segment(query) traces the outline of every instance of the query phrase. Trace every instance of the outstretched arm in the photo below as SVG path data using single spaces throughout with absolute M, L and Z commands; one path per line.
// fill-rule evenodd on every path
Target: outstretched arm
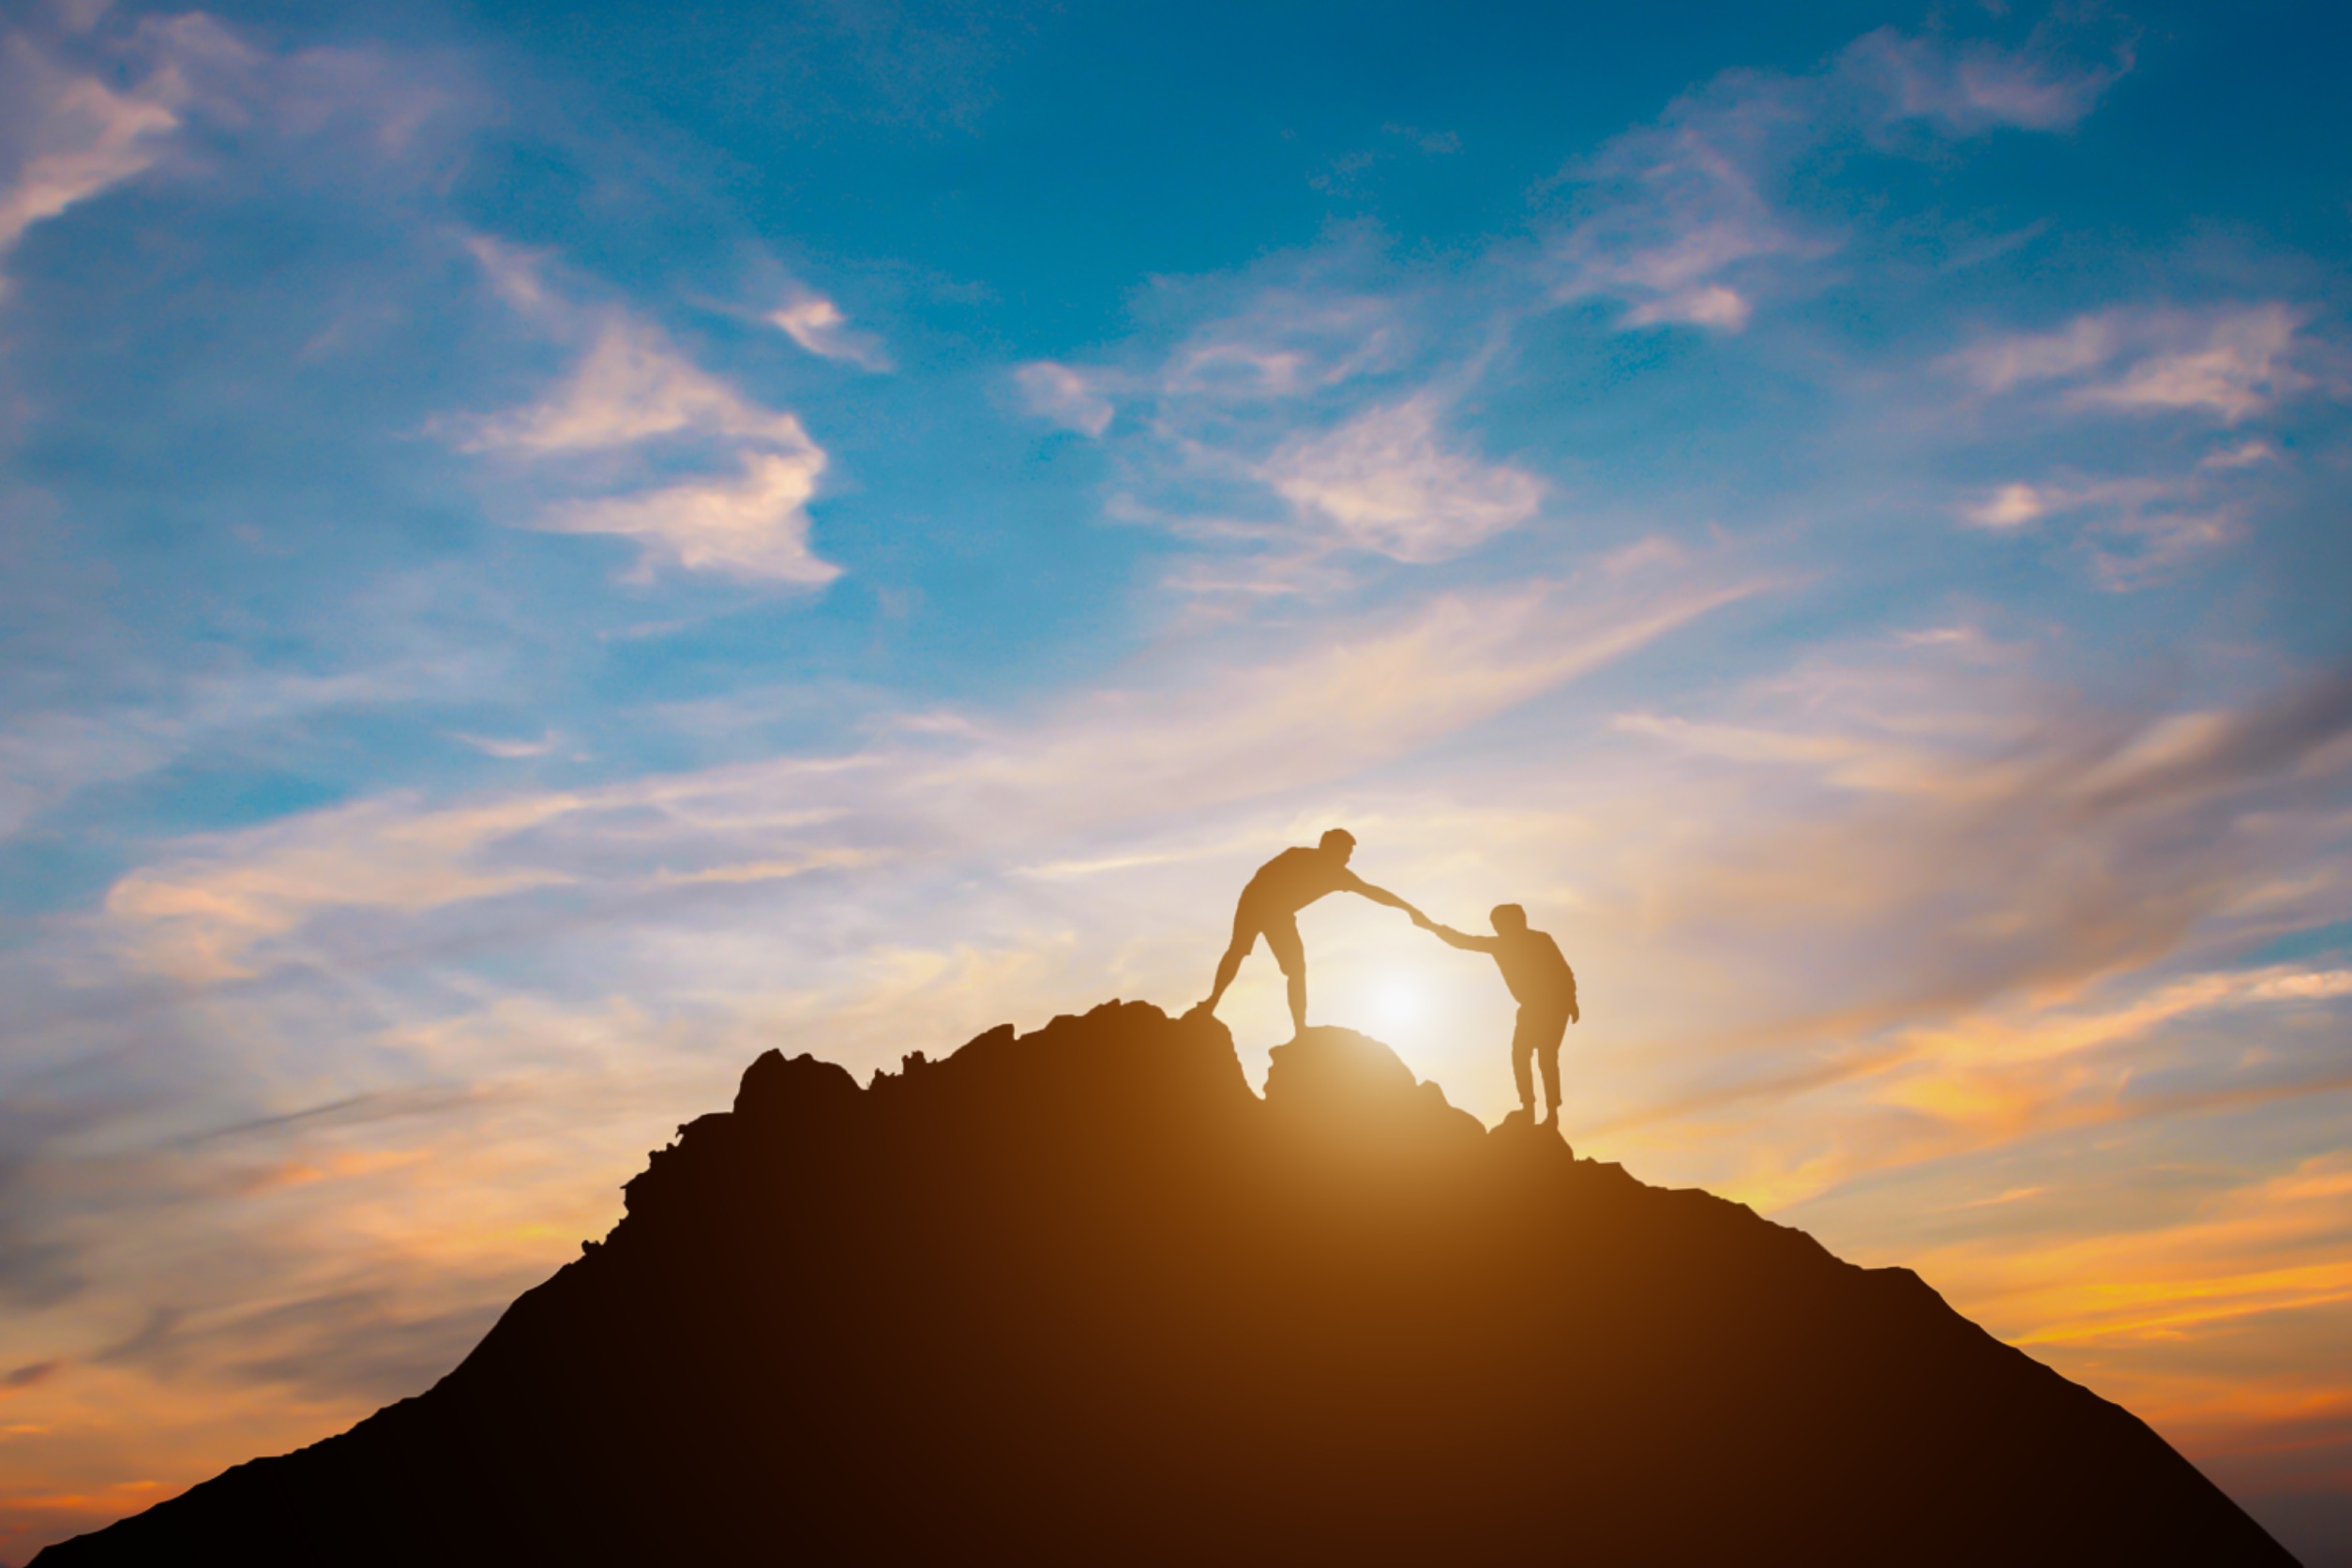
M 1485 953 L 1491 955 L 1499 951 L 1500 941 L 1497 938 L 1473 936 L 1438 923 L 1425 921 L 1423 927 L 1449 945 L 1461 950 Z
M 1355 893 L 1378 903 L 1401 910 L 1417 918 L 1421 917 L 1421 912 L 1410 902 L 1388 891 L 1364 882 L 1351 872 L 1346 872 L 1341 886 L 1343 890 Z

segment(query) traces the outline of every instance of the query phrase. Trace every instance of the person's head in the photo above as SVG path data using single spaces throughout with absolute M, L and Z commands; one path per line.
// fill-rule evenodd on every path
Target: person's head
M 1324 832 L 1319 842 L 1319 850 L 1344 866 L 1350 858 L 1356 841 L 1353 836 L 1345 829 L 1334 828 Z
M 1524 932 L 1528 927 L 1527 916 L 1523 907 L 1515 904 L 1502 904 L 1494 907 L 1490 912 L 1490 920 L 1493 929 L 1500 935 L 1515 935 Z

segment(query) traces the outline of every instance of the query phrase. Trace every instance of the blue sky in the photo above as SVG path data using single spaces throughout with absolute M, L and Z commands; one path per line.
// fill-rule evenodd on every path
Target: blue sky
M 1872 1263 L 1907 1262 L 1988 1327 L 2145 1415 L 2307 1553 L 2352 1552 L 2352 1185 L 2344 1049 L 2352 1004 L 2352 670 L 2344 613 L 2352 130 L 2339 79 L 2352 20 L 2319 5 L 1515 8 L 767 7 L 225 6 L 199 12 L 64 0 L 0 11 L 0 980 L 16 1002 L 0 1039 L 0 1554 L 15 1555 L 429 1383 L 512 1295 L 611 1221 L 619 1180 L 770 1043 L 869 1068 L 1123 994 L 1181 1007 L 1205 989 L 1233 890 L 1265 853 L 1344 821 L 1365 873 L 1462 924 L 1514 897 L 1562 941 L 1588 997 L 1570 1053 L 1570 1137 L 1649 1180 L 1712 1185 Z M 1306 921 L 1319 1018 L 1371 1029 L 1484 1117 L 1511 1104 L 1500 988 L 1380 910 L 1319 907 Z M 1284 1024 L 1262 955 L 1225 1009 L 1254 1070 Z

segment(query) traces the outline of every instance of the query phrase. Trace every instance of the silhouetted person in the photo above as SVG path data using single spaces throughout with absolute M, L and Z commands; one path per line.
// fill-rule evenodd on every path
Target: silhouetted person
M 1548 1123 L 1556 1126 L 1561 1099 L 1559 1056 L 1567 1023 L 1580 1020 L 1574 972 L 1550 934 L 1530 928 L 1523 907 L 1503 903 L 1489 912 L 1495 937 L 1470 936 L 1414 912 L 1415 921 L 1453 947 L 1489 954 L 1496 958 L 1509 990 L 1519 1004 L 1512 1048 L 1513 1075 L 1523 1107 L 1531 1122 L 1535 1116 L 1530 1056 L 1540 1062 L 1548 1104 Z
M 1295 919 L 1299 910 L 1331 893 L 1346 891 L 1406 912 L 1419 923 L 1426 920 L 1414 906 L 1388 891 L 1367 883 L 1346 868 L 1356 842 L 1352 835 L 1339 828 L 1323 833 L 1317 848 L 1289 848 L 1260 867 L 1245 886 L 1238 902 L 1231 942 L 1218 964 L 1213 990 L 1198 1009 L 1213 1013 L 1259 938 L 1263 935 L 1288 982 L 1288 1001 L 1297 1033 L 1306 1029 L 1306 979 L 1303 946 Z

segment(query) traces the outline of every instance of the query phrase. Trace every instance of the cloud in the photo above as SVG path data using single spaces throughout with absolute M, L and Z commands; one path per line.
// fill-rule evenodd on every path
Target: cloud
M 27 231 L 158 167 L 195 130 L 229 140 L 259 130 L 274 140 L 275 158 L 303 147 L 345 145 L 374 171 L 438 150 L 444 132 L 471 122 L 474 98 L 462 84 L 415 70 L 398 55 L 372 48 L 314 48 L 278 55 L 255 47 L 204 12 L 141 17 L 117 38 L 68 40 L 67 50 L 105 49 L 98 69 L 83 69 L 44 51 L 20 31 L 0 41 L 0 259 L 18 247 Z M 84 33 L 101 18 L 94 13 L 68 34 Z M 136 78 L 119 89 L 110 79 Z
M 1115 407 L 1101 390 L 1099 379 L 1077 369 L 1045 360 L 1023 365 L 1015 371 L 1015 381 L 1031 414 L 1093 438 L 1102 437 L 1115 415 Z
M 1626 325 L 1692 324 L 1736 331 L 1747 324 L 1753 303 L 1728 278 L 1766 259 L 1818 256 L 1834 248 L 1834 240 L 1802 229 L 1766 194 L 1765 183 L 1790 158 L 1785 144 L 1806 136 L 1806 107 L 1795 83 L 1741 73 L 1672 106 L 1658 124 L 1621 134 L 1575 171 L 1586 216 L 1549 241 L 1546 255 L 1560 298 L 1604 294 L 1627 302 Z
M 1544 493 L 1541 480 L 1520 469 L 1491 464 L 1443 448 L 1437 440 L 1434 400 L 1425 396 L 1363 414 L 1328 434 L 1294 438 L 1278 448 L 1262 468 L 1266 482 L 1302 513 L 1336 531 L 1349 544 L 1407 562 L 1428 563 L 1455 557 L 1537 513 Z
M 1284 660 L 1176 672 L 1169 686 L 1087 694 L 1046 724 L 982 746 L 936 776 L 939 792 L 971 800 L 956 808 L 982 822 L 1003 822 L 1009 810 L 1070 830 L 1088 822 L 1250 797 L 1349 776 L 1591 671 L 1762 587 L 1756 581 L 1650 584 L 1610 602 L 1594 584 L 1440 596 L 1401 625 L 1338 636 Z
M 2281 302 L 2188 309 L 2116 310 L 2081 316 L 2056 332 L 1998 336 L 1958 352 L 1944 362 L 1947 369 L 1987 395 L 2007 396 L 2051 385 L 2061 389 L 2058 405 L 2068 410 L 2139 414 L 2197 412 L 2234 426 L 2315 384 L 2293 363 L 2305 312 Z
M 2255 439 L 2242 442 L 2213 451 L 2199 461 L 2198 468 L 2206 471 L 2243 469 L 2279 460 L 2280 450 L 2268 440 Z
M 2052 330 L 1987 335 L 1935 362 L 1937 370 L 1971 389 L 1966 402 L 1998 440 L 2013 435 L 2017 418 L 2040 426 L 2057 415 L 2122 415 L 2134 423 L 2163 415 L 2185 415 L 2212 429 L 2209 449 L 2183 467 L 2177 426 L 2160 425 L 2146 438 L 2147 471 L 2096 475 L 2067 468 L 1978 487 L 1957 498 L 1952 510 L 1963 523 L 1991 532 L 2019 534 L 2056 521 L 2072 530 L 2102 587 L 2122 592 L 2178 578 L 2180 568 L 2222 547 L 2249 539 L 2267 504 L 2274 504 L 2286 459 L 2271 438 L 2224 434 L 2319 384 L 2302 366 L 2326 351 L 2302 331 L 2309 312 L 2284 301 L 2203 307 L 2121 307 L 2076 316 Z M 2111 427 L 2108 444 L 2133 440 L 2127 428 Z
M 539 867 L 485 866 L 472 852 L 483 842 L 549 822 L 572 807 L 572 797 L 557 794 L 423 817 L 402 809 L 399 802 L 368 803 L 223 839 L 241 852 L 200 877 L 189 872 L 203 861 L 166 863 L 125 876 L 107 893 L 106 918 L 141 933 L 141 962 L 158 972 L 202 982 L 249 975 L 245 957 L 261 943 L 294 929 L 320 909 L 423 910 L 562 881 L 564 875 Z
M 1670 291 L 1629 311 L 1625 319 L 1628 324 L 1636 325 L 1680 323 L 1736 332 L 1744 328 L 1752 314 L 1752 304 L 1738 293 L 1718 283 Z
M 807 434 L 794 415 L 758 408 L 723 383 L 686 361 L 656 328 L 617 314 L 604 321 L 587 354 L 566 382 L 541 402 L 517 412 L 478 421 L 463 443 L 471 449 L 510 451 L 535 458 L 601 450 L 674 435 L 738 437 L 793 449 L 808 445 Z
M 1922 129 L 1946 137 L 1974 136 L 2000 127 L 2050 132 L 2073 128 L 2128 64 L 2074 69 L 2034 46 L 2013 53 L 1982 41 L 1958 48 L 1882 28 L 1857 40 L 1817 70 L 1800 76 L 1738 69 L 1674 100 L 1655 123 L 1621 133 L 1562 174 L 1577 190 L 1575 219 L 1545 241 L 1545 270 L 1557 298 L 1610 297 L 1624 303 L 1623 326 L 1686 324 L 1736 333 L 1750 324 L 1758 289 L 1774 286 L 1790 266 L 1828 256 L 1845 243 L 1839 232 L 1792 214 L 1777 195 L 1795 170 L 1823 148 L 1858 141 L 1893 150 L 1898 130 Z
M 1440 430 L 1443 415 L 1497 345 L 1491 329 L 1476 335 L 1470 362 L 1423 378 L 1418 391 L 1397 386 L 1403 373 L 1425 369 L 1426 303 L 1364 286 L 1359 273 L 1375 260 L 1351 234 L 1334 249 L 1267 264 L 1268 281 L 1221 294 L 1168 345 L 1138 365 L 1079 368 L 1041 362 L 1021 368 L 1018 379 L 1033 411 L 1101 438 L 1108 433 L 1117 480 L 1104 509 L 1114 521 L 1163 529 L 1202 548 L 1164 575 L 1161 584 L 1188 595 L 1225 596 L 1229 606 L 1343 592 L 1355 582 L 1365 554 L 1415 565 L 1453 559 L 1537 514 L 1545 481 L 1523 468 L 1481 460 Z M 1164 283 L 1170 313 L 1190 303 L 1178 284 Z
M 820 587 L 841 576 L 841 567 L 816 557 L 808 542 L 809 519 L 806 510 L 826 461 L 822 451 L 805 440 L 796 450 L 751 450 L 743 456 L 741 473 L 732 479 L 699 480 L 621 496 L 557 505 L 542 518 L 539 526 L 556 532 L 611 534 L 635 539 L 645 548 L 639 576 L 648 576 L 657 562 L 745 579 Z
M 34 817 L 88 785 L 138 776 L 168 756 L 173 747 L 149 725 L 81 714 L 53 712 L 15 715 L 0 739 L 0 840 L 14 836 Z
M 2195 557 L 2246 536 L 2255 487 L 2252 472 L 2279 459 L 2269 443 L 2256 440 L 2225 446 L 2202 458 L 2187 470 L 2097 479 L 2062 470 L 2045 479 L 2011 481 L 1972 490 L 1958 500 L 1952 511 L 1966 525 L 1996 534 L 2019 534 L 2051 521 L 2071 522 L 2077 530 L 2077 542 L 2088 548 L 2095 575 L 2103 587 L 2125 591 L 2161 580 Z
M 1963 520 L 1974 526 L 1994 530 L 2016 529 L 2043 518 L 2063 504 L 2043 488 L 2021 482 L 2001 485 L 1974 500 L 1963 504 L 1959 509 Z
M 547 287 L 541 272 L 548 252 L 523 249 L 489 235 L 470 233 L 461 236 L 461 244 L 481 268 L 495 294 L 511 308 L 523 315 L 545 318 L 564 313 L 563 302 Z
M 1955 508 L 1963 522 L 1993 532 L 2013 532 L 2052 518 L 2077 518 L 2099 542 L 2093 548 L 2094 569 L 2105 586 L 2126 590 L 2158 580 L 2183 562 L 2239 537 L 2244 531 L 2239 506 L 2216 497 L 2211 473 L 2201 464 L 2198 471 L 2185 475 L 2085 481 L 2011 482 L 1978 493 Z
M 1842 1040 L 1847 1072 L 1882 1071 L 1915 1058 L 1914 1047 L 1876 1033 L 2014 999 L 2032 1013 L 2101 976 L 2132 973 L 2171 951 L 2193 927 L 2319 850 L 2327 836 L 2329 781 L 2352 773 L 2352 681 L 2329 671 L 2219 713 L 2100 714 L 2022 678 L 2011 656 L 1936 638 L 1879 652 L 1877 665 L 1840 659 L 1760 681 L 1711 714 L 1625 713 L 1616 728 L 1684 762 L 1635 773 L 1655 817 L 1681 823 L 1665 867 L 1630 837 L 1623 867 L 1591 868 L 1595 879 L 1627 891 L 1610 919 L 1636 921 L 1641 946 L 1707 952 L 1708 984 L 1748 985 L 1730 1032 L 1745 1047 L 1806 1057 Z M 2263 809 L 2275 836 L 2233 838 L 2227 823 Z M 1767 934 L 1780 924 L 1809 932 L 1802 953 Z M 2327 919 L 2325 892 L 2307 909 L 2306 918 Z M 1773 978 L 1784 964 L 1810 996 Z M 1783 1026 L 1783 1006 L 1805 1017 Z M 1726 951 L 1732 931 L 1746 951 Z
M 1449 448 L 1434 433 L 1440 415 L 1500 344 L 1498 326 L 1485 323 L 1443 339 L 1449 356 L 1470 344 L 1470 361 L 1427 374 L 1428 350 L 1440 341 L 1425 317 L 1443 310 L 1442 298 L 1366 284 L 1384 265 L 1365 233 L 1350 232 L 1303 255 L 1269 259 L 1239 288 L 1159 279 L 1153 313 L 1174 324 L 1173 339 L 1104 366 L 1032 362 L 1015 375 L 1029 412 L 1107 442 L 1114 477 L 1103 509 L 1111 521 L 1163 530 L 1197 547 L 1160 577 L 1161 587 L 1225 603 L 1214 613 L 1346 592 L 1373 555 L 1402 561 L 1446 559 L 1532 514 L 1542 481 L 1517 468 L 1486 464 Z M 1424 372 L 1419 392 L 1398 386 L 1403 372 Z
M 14 837 L 84 790 L 154 774 L 206 744 L 250 737 L 271 727 L 467 690 L 481 671 L 435 650 L 398 656 L 365 671 L 327 674 L 192 671 L 148 676 L 158 689 L 147 703 L 95 704 L 79 711 L 16 711 L 0 738 L 0 841 Z
M 2133 66 L 2129 48 L 2119 51 L 2110 67 L 2076 68 L 2031 47 L 2013 53 L 1980 41 L 1955 50 L 1883 27 L 1850 45 L 1839 57 L 1837 69 L 1846 79 L 1883 96 L 1883 112 L 1890 119 L 1926 121 L 1951 136 L 1975 136 L 1999 128 L 2068 131 L 2087 116 L 2108 87 Z
M 2216 315 L 2183 332 L 2184 343 L 2134 359 L 2116 381 L 2078 387 L 2070 397 L 2075 406 L 2109 407 L 2134 412 L 2182 410 L 2209 410 L 2232 425 L 2312 384 L 2311 380 L 2287 364 L 2301 314 L 2280 304 Z
M 2239 710 L 2175 715 L 2143 731 L 2072 782 L 2073 792 L 2089 807 L 2116 809 L 2202 797 L 2277 775 L 2292 776 L 2309 766 L 2339 766 L 2346 761 L 2336 743 L 2352 731 L 2352 667 L 2319 673 Z
M 833 301 L 804 289 L 767 315 L 766 320 L 788 335 L 801 348 L 822 357 L 847 362 L 872 372 L 886 372 L 893 367 L 878 338 L 849 326 L 846 317 Z
M 477 735 L 453 731 L 451 737 L 490 756 L 503 760 L 525 760 L 548 755 L 555 749 L 556 740 L 551 731 L 535 740 Z
M 235 979 L 290 960 L 338 916 L 362 911 L 400 922 L 430 911 L 566 888 L 624 901 L 658 889 L 774 880 L 852 863 L 880 867 L 947 852 L 1018 855 L 1033 843 L 1342 778 L 1572 680 L 1755 591 L 1757 583 L 1664 582 L 1607 594 L 1598 584 L 1435 599 L 1401 624 L 1370 626 L 1285 656 L 1246 664 L 1179 665 L 1152 686 L 1088 692 L 1017 729 L 928 718 L 908 742 L 844 755 L 784 759 L 585 790 L 518 794 L 441 808 L 391 798 L 204 840 L 119 881 L 106 898 L 106 922 L 143 968 L 192 980 Z
M 2003 336 L 1965 350 L 1946 363 L 1982 391 L 1998 395 L 2051 380 L 2079 377 L 2106 364 L 2119 350 L 2121 333 L 2118 319 L 2112 316 L 2083 316 L 2057 333 Z
M 1385 294 L 1369 293 L 1337 279 L 1324 281 L 1311 266 L 1306 274 L 1258 291 L 1238 309 L 1216 314 L 1187 334 L 1142 384 L 1160 399 L 1164 411 L 1184 406 L 1216 410 L 1305 398 L 1399 366 L 1411 337 L 1402 301 Z M 1344 267 L 1350 259 L 1349 246 L 1323 265 Z
M 1029 413 L 1095 438 L 1108 432 L 1122 398 L 1141 410 L 1135 425 L 1151 438 L 1207 451 L 1203 442 L 1224 446 L 1239 434 L 1233 422 L 1280 418 L 1279 406 L 1332 393 L 1354 381 L 1397 369 L 1406 359 L 1410 333 L 1398 299 L 1323 278 L 1357 260 L 1351 241 L 1337 257 L 1313 257 L 1301 272 L 1252 292 L 1239 306 L 1212 313 L 1146 366 L 1080 367 L 1042 360 L 1018 367 L 1014 377 Z
M 279 53 L 258 46 L 203 11 L 141 18 L 127 43 L 132 53 L 160 62 L 160 69 L 186 79 L 192 117 L 225 138 L 260 128 L 276 140 L 278 155 L 301 149 L 325 149 L 341 162 L 367 165 L 378 175 L 401 166 L 428 172 L 492 106 L 447 55 L 435 59 L 371 45 L 310 47 Z
M 590 348 L 570 376 L 541 401 L 511 413 L 453 424 L 461 447 L 510 455 L 533 462 L 663 443 L 698 451 L 734 470 L 547 505 L 535 524 L 550 532 L 619 535 L 643 546 L 636 576 L 646 579 L 661 564 L 745 580 L 817 589 L 841 576 L 841 568 L 814 555 L 807 508 L 828 459 L 793 414 L 763 408 L 686 359 L 658 329 L 617 311 L 600 318 Z M 539 310 L 547 297 L 535 273 L 495 247 L 479 254 L 500 291 Z
M 6 183 L 0 186 L 0 257 L 12 250 L 29 228 L 144 172 L 156 162 L 164 140 L 180 127 L 179 108 L 188 95 L 185 83 L 172 68 L 159 69 L 127 92 L 117 92 L 96 75 L 75 74 L 53 64 L 21 35 L 8 38 L 0 63 L 0 98 L 9 99 L 0 154 Z

